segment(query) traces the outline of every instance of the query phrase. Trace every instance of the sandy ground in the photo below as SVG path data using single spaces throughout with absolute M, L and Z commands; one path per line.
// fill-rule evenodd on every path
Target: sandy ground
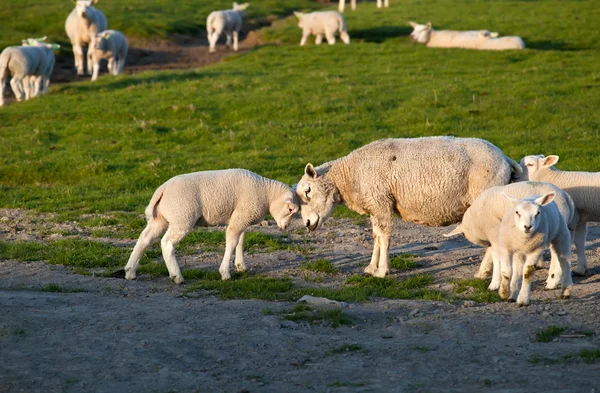
M 292 307 L 293 303 L 250 300 L 223 301 L 205 293 L 184 293 L 187 285 L 175 286 L 165 277 L 154 278 L 142 275 L 136 281 L 76 275 L 69 268 L 38 262 L 0 261 L 0 392 L 421 392 L 600 392 L 600 362 L 589 364 L 566 356 L 600 348 L 600 255 L 597 250 L 600 226 L 592 226 L 587 245 L 592 276 L 576 278 L 572 299 L 559 300 L 559 290 L 543 291 L 547 270 L 538 271 L 530 307 L 519 308 L 513 303 L 482 304 L 460 301 L 453 303 L 380 299 L 349 305 L 343 311 L 353 319 L 352 324 L 334 328 L 326 324 L 295 323 L 282 318 L 279 313 Z M 444 291 L 451 287 L 448 280 L 472 277 L 483 252 L 461 238 L 449 240 L 442 236 L 449 228 L 429 228 L 397 221 L 391 252 L 417 254 L 418 267 L 408 272 L 392 271 L 392 277 L 430 272 L 435 280 L 434 288 Z M 361 273 L 359 263 L 369 261 L 372 236 L 367 225 L 357 225 L 346 219 L 331 219 L 321 231 L 308 235 L 292 229 L 290 239 L 308 241 L 310 258 L 326 258 L 341 269 L 340 276 Z M 47 216 L 7 209 L 0 211 L 0 240 L 48 240 L 68 228 L 73 236 L 86 237 L 86 230 L 73 223 L 54 224 Z M 302 279 L 303 272 L 297 267 L 306 256 L 286 251 L 248 254 L 247 263 L 251 272 Z M 219 252 L 199 253 L 181 258 L 182 266 L 218 271 Z M 536 330 L 553 324 L 568 329 L 551 343 L 535 342 Z M 51 283 L 87 291 L 76 293 L 45 293 L 38 289 Z M 252 229 L 278 234 L 274 225 Z M 338 351 L 343 345 L 354 345 L 354 350 Z M 134 240 L 119 241 L 130 248 Z

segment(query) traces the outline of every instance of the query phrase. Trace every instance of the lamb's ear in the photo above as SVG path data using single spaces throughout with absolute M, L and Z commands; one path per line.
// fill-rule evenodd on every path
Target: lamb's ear
M 294 15 L 299 19 L 302 17 L 303 13 L 301 12 L 294 11 Z
M 319 176 L 318 175 L 315 169 L 312 164 L 308 163 L 305 168 L 305 174 L 314 179 L 315 179 Z
M 462 224 L 459 224 L 455 229 L 448 233 L 447 234 L 443 234 L 444 237 L 451 237 L 462 234 L 465 232 L 461 229 Z
M 554 192 L 550 192 L 540 197 L 535 200 L 535 203 L 541 206 L 544 206 L 550 203 L 554 200 L 556 194 Z
M 428 30 L 432 28 L 432 26 L 431 22 L 427 22 L 426 26 Z
M 558 162 L 559 158 L 559 156 L 557 155 L 551 155 L 547 157 L 546 156 L 543 160 L 542 158 L 542 167 L 550 167 L 554 165 Z
M 414 22 L 412 21 L 411 21 L 409 21 L 409 25 L 414 28 L 418 25 Z

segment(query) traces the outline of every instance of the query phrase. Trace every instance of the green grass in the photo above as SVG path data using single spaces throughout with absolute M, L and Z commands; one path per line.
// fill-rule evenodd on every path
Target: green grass
M 404 253 L 406 254 L 391 255 L 389 261 L 389 266 L 391 269 L 404 270 L 409 270 L 414 268 L 417 266 L 417 262 L 415 260 L 416 255 Z
M 528 361 L 533 364 L 552 365 L 573 363 L 581 361 L 587 364 L 595 364 L 600 362 L 600 350 L 594 350 L 582 349 L 577 353 L 573 353 L 567 354 L 557 357 L 548 357 L 540 355 L 533 355 L 529 357 Z
M 284 311 L 281 315 L 284 319 L 296 322 L 304 321 L 312 324 L 325 321 L 329 322 L 332 328 L 336 328 L 342 325 L 347 325 L 352 323 L 352 319 L 339 309 L 315 309 L 305 304 L 298 304 L 291 310 Z
M 336 348 L 331 351 L 331 354 L 342 354 L 350 352 L 360 351 L 364 349 L 363 348 L 362 346 L 358 344 L 345 344 L 338 347 Z
M 453 280 L 451 281 L 454 286 L 455 293 L 457 294 L 460 299 L 475 301 L 481 303 L 489 303 L 498 302 L 501 300 L 497 292 L 488 290 L 488 284 L 485 280 L 472 278 L 470 279 L 465 279 Z
M 442 300 L 444 297 L 442 293 L 438 291 L 429 289 L 428 286 L 434 282 L 430 275 L 423 274 L 406 277 L 405 279 L 399 280 L 390 277 L 382 278 L 360 276 L 356 275 L 347 279 L 347 284 L 355 285 L 357 290 L 366 290 L 370 296 L 398 299 L 414 299 L 437 300 Z
M 338 272 L 338 269 L 329 261 L 325 259 L 321 258 L 320 259 L 310 260 L 304 261 L 301 265 L 301 269 L 307 270 L 309 271 L 322 273 L 329 274 L 334 274 Z
M 551 325 L 547 327 L 536 331 L 536 341 L 546 343 L 550 342 L 564 332 L 565 328 L 554 325 Z
M 39 289 L 39 291 L 43 292 L 64 293 L 69 293 L 86 292 L 86 290 L 81 288 L 70 288 L 58 285 L 59 284 L 51 283 Z

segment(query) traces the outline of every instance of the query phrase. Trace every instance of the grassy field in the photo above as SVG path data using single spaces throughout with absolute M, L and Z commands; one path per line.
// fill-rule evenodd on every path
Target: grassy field
M 379 138 L 448 135 L 487 138 L 516 160 L 527 154 L 559 154 L 559 169 L 600 171 L 600 32 L 600 8 L 594 0 L 568 1 L 541 0 L 537 1 L 411 0 L 393 4 L 389 10 L 378 10 L 373 3 L 359 3 L 357 12 L 345 11 L 352 45 L 297 46 L 301 34 L 292 16 L 258 32 L 268 44 L 215 65 L 196 70 L 151 72 L 130 76 L 102 77 L 95 83 L 87 82 L 53 85 L 49 95 L 27 102 L 10 104 L 0 110 L 0 207 L 58 212 L 58 220 L 78 218 L 85 213 L 105 213 L 124 228 L 121 236 L 133 237 L 143 224 L 139 215 L 160 183 L 177 174 L 208 169 L 242 167 L 292 184 L 301 177 L 305 163 L 321 164 Z M 197 6 L 187 1 L 175 8 L 165 1 L 128 2 L 124 13 L 117 3 L 100 3 L 112 26 L 141 37 L 166 37 L 175 32 L 198 32 L 209 9 L 226 7 L 227 2 Z M 435 50 L 412 44 L 408 38 L 408 19 L 423 23 L 430 20 L 439 28 L 481 29 L 523 36 L 529 50 L 498 53 L 461 50 Z M 46 25 L 51 36 L 63 37 L 62 22 L 72 5 L 66 2 L 57 7 L 49 2 L 24 1 L 1 9 L 2 43 L 21 35 L 39 35 Z M 295 0 L 284 7 L 273 1 L 252 3 L 250 16 L 287 14 L 292 8 L 310 9 L 320 6 L 307 0 Z M 16 12 L 31 6 L 47 18 L 14 19 Z

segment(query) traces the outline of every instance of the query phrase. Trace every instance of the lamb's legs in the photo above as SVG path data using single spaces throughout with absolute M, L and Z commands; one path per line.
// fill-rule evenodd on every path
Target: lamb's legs
M 118 74 L 117 61 L 114 57 L 110 57 L 112 58 L 109 58 L 108 63 L 109 70 L 112 75 L 116 75 Z
M 209 52 L 213 53 L 214 52 L 216 51 L 216 43 L 220 34 L 220 32 L 215 32 L 217 31 L 213 32 L 208 36 L 209 42 Z
M 492 249 L 491 254 L 493 268 L 492 279 L 487 289 L 494 291 L 499 289 L 501 285 L 502 276 L 501 267 L 502 266 L 501 259 L 497 252 Z
M 87 50 L 87 74 L 91 75 L 93 71 L 93 53 L 94 51 L 88 46 L 86 50 Z
M 84 76 L 83 61 L 83 51 L 82 47 L 78 44 L 73 44 L 72 48 L 74 54 L 75 66 L 77 70 L 77 74 L 80 76 Z
M 334 32 L 326 32 L 326 38 L 329 45 L 331 45 L 335 44 L 336 39 L 335 38 Z
M 17 77 L 13 76 L 10 83 L 12 89 L 17 101 L 22 101 L 25 97 L 25 92 L 23 88 L 23 77 Z
M 170 226 L 161 240 L 161 246 L 164 260 L 168 270 L 170 278 L 177 284 L 181 284 L 184 280 L 181 274 L 181 272 L 176 260 L 175 253 L 175 247 L 194 227 L 178 227 Z
M 4 93 L 6 81 L 4 78 L 0 79 L 0 107 L 4 105 Z
M 389 7 L 389 0 L 384 0 L 384 7 L 387 8 Z
M 317 34 L 316 36 L 315 43 L 316 45 L 320 45 L 321 44 L 323 39 L 323 35 L 321 34 Z
M 302 37 L 300 42 L 300 46 L 304 46 L 306 44 L 307 40 L 310 35 L 310 32 L 308 31 L 304 31 L 303 29 L 303 32 Z
M 585 253 L 585 243 L 587 232 L 587 222 L 582 222 L 577 225 L 574 236 L 574 242 L 576 247 L 577 257 L 577 265 L 573 272 L 575 274 L 582 275 L 586 275 L 588 272 L 587 263 L 587 259 Z
M 239 35 L 238 31 L 233 31 L 233 49 L 234 51 L 238 51 L 238 43 Z
M 228 49 L 229 48 L 231 47 L 232 39 L 232 34 L 230 33 L 226 33 L 226 41 L 225 45 Z
M 340 37 L 345 44 L 349 44 L 350 42 L 350 37 L 347 32 L 343 31 L 340 33 Z
M 99 61 L 94 61 L 91 81 L 93 81 L 97 80 L 99 72 L 100 65 Z
M 373 274 L 376 277 L 384 278 L 389 271 L 388 261 L 389 257 L 389 248 L 390 238 L 393 227 L 392 213 L 391 210 L 385 218 L 380 218 L 372 216 L 371 217 L 373 228 L 373 234 L 377 236 L 379 247 L 379 258 L 377 271 Z
M 230 263 L 233 252 L 236 248 L 238 244 L 243 231 L 238 230 L 233 228 L 230 223 L 226 231 L 226 243 L 224 256 L 219 270 L 222 280 L 227 280 L 231 278 L 230 269 Z
M 153 219 L 148 222 L 146 227 L 140 235 L 136 244 L 124 269 L 125 271 L 125 278 L 129 280 L 135 279 L 136 275 L 136 271 L 139 265 L 139 262 L 143 254 L 148 247 L 163 234 L 167 227 L 167 223 L 161 220 Z
M 33 80 L 34 76 L 25 76 L 22 80 L 21 85 L 25 94 L 25 100 L 28 100 L 32 98 L 32 94 L 33 88 L 32 90 Z
M 241 232 L 243 233 L 240 235 L 236 249 L 235 263 L 236 269 L 239 272 L 243 272 L 246 270 L 246 266 L 244 262 L 243 250 L 243 246 L 245 238 L 245 232 Z
M 491 247 L 487 247 L 483 258 L 480 265 L 478 272 L 475 274 L 475 278 L 485 279 L 492 274 L 493 270 L 493 262 L 491 254 L 492 252 Z
M 377 0 L 377 8 L 382 8 L 382 0 Z
M 546 285 L 545 289 L 549 290 L 556 289 L 562 281 L 562 273 L 558 255 L 554 247 L 550 245 L 550 249 L 551 257 L 550 266 L 548 272 L 548 277 L 546 281 Z
M 340 13 L 343 13 L 345 8 L 345 0 L 339 0 L 339 2 L 338 9 Z
M 571 271 L 571 243 L 570 236 L 564 236 L 560 236 L 554 239 L 551 243 L 551 249 L 555 249 L 557 257 L 558 263 L 560 265 L 561 275 L 561 282 L 562 298 L 570 298 L 571 290 L 573 285 Z
M 516 301 L 522 286 L 522 281 L 523 269 L 524 261 L 519 258 L 515 255 L 513 255 L 512 260 L 512 271 L 510 283 L 510 300 Z
M 373 232 L 373 244 L 374 242 L 372 257 L 369 265 L 365 268 L 364 272 L 370 275 L 374 275 L 378 269 L 380 252 L 379 239 L 374 229 Z
M 542 252 L 527 255 L 525 263 L 523 267 L 523 281 L 522 286 L 517 299 L 517 304 L 520 306 L 528 305 L 530 303 L 530 299 L 531 287 L 534 276 L 535 270 L 535 265 L 538 259 L 542 257 Z
M 356 9 L 356 0 L 351 0 L 351 8 L 354 12 Z
M 499 255 L 499 261 L 501 277 L 501 280 L 499 288 L 499 296 L 505 300 L 509 298 L 509 281 L 512 276 L 512 264 L 511 257 L 508 253 L 503 253 Z M 490 288 L 491 290 L 491 283 Z

